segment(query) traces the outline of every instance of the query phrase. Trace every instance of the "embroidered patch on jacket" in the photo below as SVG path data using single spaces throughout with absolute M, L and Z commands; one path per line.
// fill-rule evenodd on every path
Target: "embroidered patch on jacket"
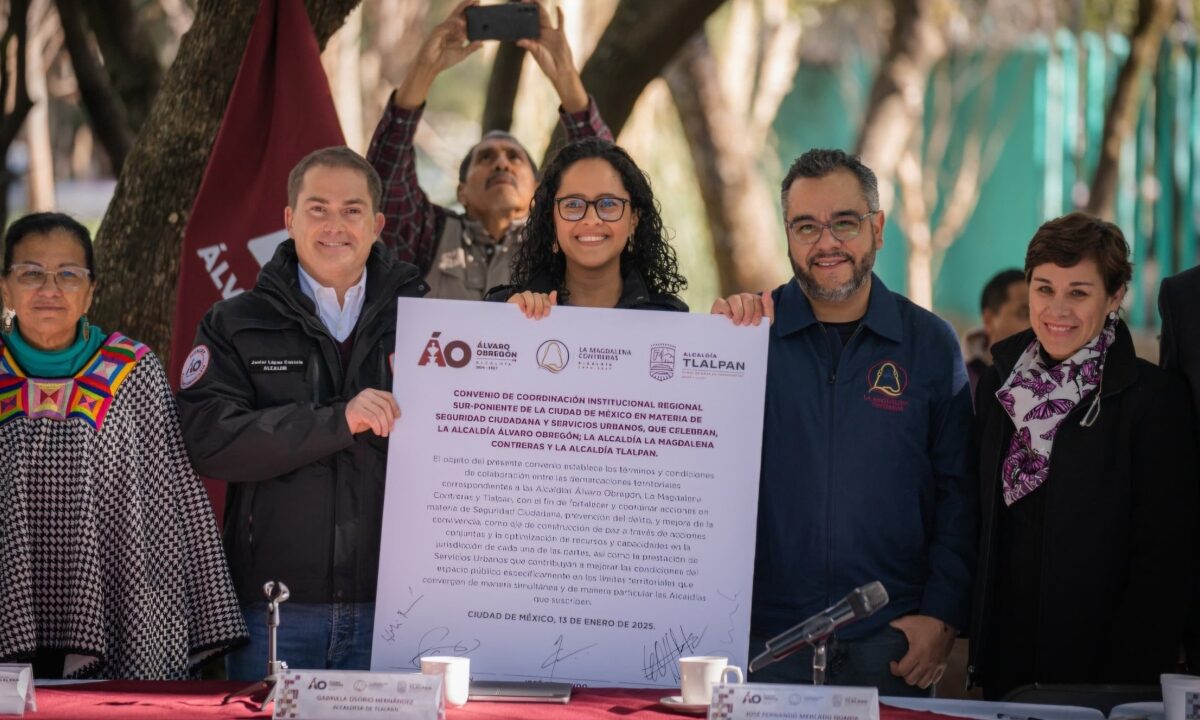
M 899 364 L 891 360 L 884 360 L 875 364 L 868 370 L 867 377 L 868 390 L 865 399 L 876 408 L 896 412 L 903 412 L 909 401 L 902 398 L 908 384 L 909 378 L 907 371 Z
M 197 345 L 189 354 L 185 360 L 181 373 L 180 390 L 187 389 L 196 383 L 205 373 L 209 365 L 210 355 L 209 349 L 204 345 Z
M 137 362 L 149 352 L 149 348 L 118 333 L 113 333 L 83 368 L 72 378 L 50 379 L 27 377 L 7 348 L 0 344 L 0 424 L 22 417 L 64 420 L 71 418 L 82 419 L 95 429 L 99 430 L 116 393 Z

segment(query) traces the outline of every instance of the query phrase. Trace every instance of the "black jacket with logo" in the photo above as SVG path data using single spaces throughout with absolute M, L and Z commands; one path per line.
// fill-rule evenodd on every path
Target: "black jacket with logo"
M 280 245 L 273 259 L 264 267 L 253 290 L 216 304 L 202 320 L 178 399 L 183 431 L 192 462 L 200 474 L 229 482 L 224 531 L 226 549 L 237 593 L 242 604 L 263 602 L 262 585 L 269 580 L 283 581 L 298 602 L 370 602 L 375 598 L 386 467 L 387 440 L 367 431 L 352 436 L 345 418 L 346 403 L 366 388 L 391 390 L 397 296 L 421 297 L 428 289 L 415 266 L 393 260 L 382 244 L 375 244 L 368 259 L 365 301 L 354 331 L 347 363 L 315 311 L 315 304 L 300 291 L 295 243 L 289 239 Z M 196 371 L 207 357 L 207 369 Z

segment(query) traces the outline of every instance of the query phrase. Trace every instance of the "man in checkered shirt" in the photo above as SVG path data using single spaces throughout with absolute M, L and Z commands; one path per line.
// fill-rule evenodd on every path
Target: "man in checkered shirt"
M 387 220 L 381 237 L 400 259 L 420 267 L 431 289 L 427 297 L 481 300 L 489 288 L 509 283 L 511 263 L 537 182 L 537 169 L 529 153 L 515 137 L 503 131 L 489 131 L 467 154 L 460 167 L 457 197 L 466 212 L 460 214 L 432 203 L 418 184 L 413 140 L 430 87 L 439 73 L 463 60 L 482 45 L 478 41 L 467 44 L 464 10 L 478 0 L 465 0 L 423 41 L 412 70 L 393 95 L 369 146 L 368 159 L 384 181 L 383 212 Z M 560 118 L 569 142 L 584 137 L 598 137 L 612 141 L 613 137 L 583 85 L 564 34 L 562 9 L 558 10 L 558 27 L 552 25 L 548 12 L 539 4 L 541 37 L 516 41 L 519 46 L 529 52 L 554 86 L 561 100 Z

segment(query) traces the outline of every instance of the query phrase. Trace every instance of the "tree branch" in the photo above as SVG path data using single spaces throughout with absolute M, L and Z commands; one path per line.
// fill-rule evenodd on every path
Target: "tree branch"
M 90 29 L 104 64 L 96 66 L 106 77 L 107 91 L 120 99 L 122 115 L 131 135 L 136 134 L 148 116 L 163 79 L 163 71 L 158 58 L 156 46 L 144 23 L 140 22 L 131 0 L 107 0 L 100 2 L 89 0 L 81 4 L 76 0 L 70 4 L 80 27 Z M 64 4 L 59 2 L 60 15 L 66 15 Z M 73 64 L 76 55 L 72 53 Z
M 684 44 L 703 27 L 705 21 L 725 0 L 659 0 L 651 3 L 644 0 L 620 0 L 618 7 L 581 73 L 583 84 L 593 98 L 615 136 L 619 134 L 630 114 L 637 99 L 648 83 L 659 75 Z M 563 133 L 560 127 L 555 130 L 545 156 L 549 158 L 562 142 Z
M 885 208 L 890 207 L 891 193 L 887 191 L 897 170 L 897 165 L 922 117 L 926 83 L 931 70 L 946 52 L 945 39 L 930 17 L 932 0 L 892 0 L 893 25 L 888 49 L 874 80 L 856 150 L 866 165 L 874 170 L 880 181 L 882 202 Z
M 507 132 L 511 129 L 513 120 L 513 109 L 519 87 L 522 67 L 526 51 L 515 44 L 506 42 L 501 44 L 496 54 L 488 85 L 482 120 L 482 129 L 485 133 L 491 130 L 499 130 Z
M 0 158 L 4 157 L 32 108 L 32 102 L 28 92 L 26 75 L 27 69 L 28 20 L 29 0 L 10 0 L 8 21 L 0 46 L 0 105 L 6 100 L 11 87 L 14 97 L 13 111 L 4 114 L 0 127 Z M 8 213 L 8 187 L 12 179 L 5 163 L 0 163 L 0 230 L 6 225 Z M 16 66 L 15 77 L 10 76 L 8 61 L 10 44 L 16 39 Z
M 56 0 L 66 47 L 75 73 L 83 103 L 96 136 L 108 155 L 115 173 L 119 174 L 133 143 L 134 135 L 126 114 L 123 102 L 112 87 L 107 74 L 92 53 L 79 0 Z
M 1145 79 L 1154 72 L 1164 31 L 1178 8 L 1175 0 L 1139 0 L 1137 23 L 1130 37 L 1130 52 L 1119 73 L 1113 95 L 1106 114 L 1098 163 L 1092 182 L 1086 209 L 1088 213 L 1109 219 L 1113 217 L 1116 192 L 1118 182 L 1121 148 L 1133 132 L 1144 91 Z
M 32 102 L 28 92 L 26 76 L 27 68 L 26 56 L 28 41 L 28 31 L 27 16 L 29 5 L 28 0 L 10 0 L 10 12 L 3 42 L 4 60 L 4 78 L 1 99 L 8 97 L 10 84 L 7 62 L 9 44 L 15 37 L 16 43 L 16 63 L 14 95 L 14 104 L 12 112 L 5 114 L 3 122 L 0 126 L 0 153 L 6 152 L 14 140 L 32 107 Z M 0 223 L 5 219 L 0 216 Z

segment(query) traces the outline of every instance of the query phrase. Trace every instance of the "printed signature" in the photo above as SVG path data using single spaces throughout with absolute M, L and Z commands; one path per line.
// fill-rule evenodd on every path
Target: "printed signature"
M 651 648 L 643 647 L 643 655 L 644 659 L 643 676 L 646 680 L 651 681 L 670 676 L 677 682 L 679 678 L 677 659 L 687 654 L 696 652 L 708 628 L 705 626 L 699 633 L 689 632 L 680 626 L 677 633 L 675 628 L 671 629 L 655 642 Z
M 541 669 L 545 670 L 550 669 L 550 677 L 554 678 L 554 673 L 558 663 L 596 646 L 599 643 L 593 643 L 577 649 L 568 651 L 564 649 L 564 636 L 560 634 L 555 641 L 553 645 L 553 652 L 541 663 Z

